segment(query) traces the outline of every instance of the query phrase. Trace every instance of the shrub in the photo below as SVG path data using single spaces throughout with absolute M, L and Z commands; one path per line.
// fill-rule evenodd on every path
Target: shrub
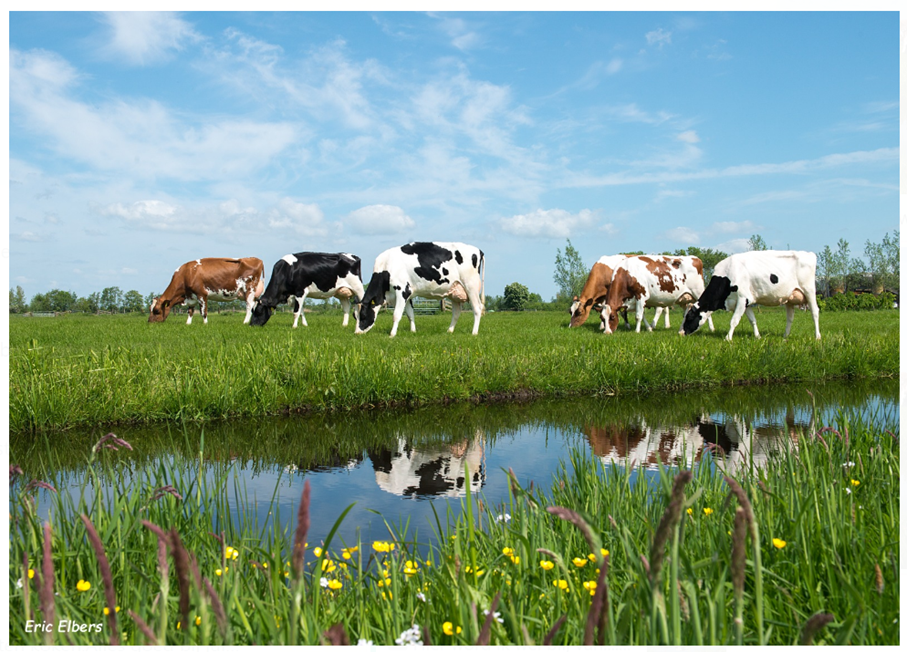
M 894 307 L 895 295 L 886 292 L 879 295 L 866 293 L 856 294 L 852 292 L 836 294 L 828 298 L 818 297 L 818 304 L 821 311 L 833 312 L 838 311 L 856 311 L 890 309 Z

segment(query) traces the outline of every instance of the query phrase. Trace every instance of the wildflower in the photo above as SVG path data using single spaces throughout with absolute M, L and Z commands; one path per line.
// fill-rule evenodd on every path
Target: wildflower
M 561 579 L 557 579 L 553 581 L 553 585 L 556 587 L 569 592 L 568 584 L 566 580 Z
M 424 593 L 420 592 L 418 592 L 415 597 L 423 602 L 426 602 L 426 597 Z
M 520 561 L 520 557 L 515 555 L 511 557 L 511 561 L 516 565 L 519 565 Z
M 28 569 L 28 578 L 33 580 L 35 573 L 34 569 Z
M 454 626 L 451 622 L 447 621 L 442 624 L 442 629 L 445 634 L 449 636 L 453 636 L 455 632 L 454 631 Z M 461 626 L 456 626 L 456 634 L 460 633 L 462 630 Z
M 847 461 L 849 462 L 845 462 L 842 466 L 845 468 L 853 467 L 856 464 L 852 461 Z
M 601 553 L 602 557 L 608 556 L 610 554 L 608 550 L 604 548 L 601 548 Z
M 320 581 L 320 586 L 323 588 L 328 588 L 328 586 L 329 582 L 327 578 L 321 576 Z
M 88 591 L 91 587 L 90 582 L 83 580 L 79 580 L 76 586 L 77 590 L 81 592 Z
M 786 545 L 786 541 L 783 540 L 778 538 L 773 538 L 772 541 L 773 545 L 778 549 L 783 549 Z
M 855 487 L 860 485 L 860 481 L 855 479 L 851 479 L 851 484 Z
M 268 564 L 267 562 L 263 562 L 262 566 L 264 566 L 262 567 L 266 569 L 268 568 Z
M 423 563 L 425 563 L 425 565 L 430 567 L 432 564 L 431 560 L 427 560 Z
M 540 567 L 544 570 L 550 570 L 554 567 L 554 563 L 548 560 L 541 560 L 539 563 Z
M 414 575 L 418 573 L 418 565 L 408 559 L 405 564 L 403 571 L 406 576 L 410 576 Z
M 382 598 L 385 600 L 392 600 L 393 596 L 392 592 L 388 591 L 387 593 L 383 592 L 382 593 Z
M 514 549 L 509 547 L 504 547 L 502 551 L 503 556 L 512 557 L 514 554 Z
M 378 586 L 381 587 L 386 586 L 390 586 L 391 582 L 391 578 L 386 578 L 378 581 Z
M 688 515 L 692 516 L 693 512 L 692 508 L 690 507 L 689 509 L 688 507 L 686 511 Z
M 478 577 L 485 573 L 485 570 L 481 569 L 476 569 L 475 572 L 476 576 Z M 466 574 L 467 573 L 473 573 L 473 569 L 469 566 L 468 565 L 465 569 Z
M 239 554 L 238 550 L 235 549 L 231 546 L 227 546 L 225 550 L 225 559 L 229 560 L 238 558 Z
M 320 557 L 323 553 L 323 549 L 321 547 L 318 547 L 314 548 L 313 553 L 316 557 Z
M 374 645 L 372 640 L 363 639 L 359 639 L 357 645 L 358 646 L 368 646 L 370 647 Z
M 501 618 L 501 613 L 497 611 L 493 613 L 493 618 L 499 623 L 503 624 L 504 621 L 502 617 Z M 484 609 L 486 610 L 483 610 L 483 615 L 488 616 L 489 612 L 490 613 L 488 609 Z
M 341 549 L 342 558 L 348 560 L 352 558 L 352 554 L 358 551 L 358 546 L 354 547 Z
M 852 493 L 850 488 L 845 488 L 845 490 L 847 494 L 851 494 Z
M 400 646 L 411 645 L 422 645 L 420 625 L 414 624 L 412 628 L 401 633 L 399 637 L 395 640 L 395 644 Z
M 590 595 L 594 595 L 595 591 L 597 587 L 597 583 L 595 580 L 591 580 L 583 583 L 583 587 L 588 590 Z
M 576 566 L 580 568 L 584 567 L 588 562 L 588 559 L 584 558 L 573 558 L 572 563 Z
M 375 541 L 372 545 L 373 549 L 377 552 L 389 552 L 394 550 L 395 544 L 391 542 Z
M 334 590 L 338 590 L 342 588 L 342 584 L 339 580 L 335 579 L 333 579 L 329 581 L 327 585 L 329 589 Z
M 714 510 L 711 508 L 707 507 L 703 509 L 703 511 L 704 515 L 708 516 L 712 514 Z
M 110 611 L 108 607 L 104 607 L 103 612 L 105 616 L 109 615 Z M 116 614 L 120 611 L 120 607 L 116 605 L 115 610 Z
M 197 616 L 195 620 L 195 622 L 196 626 L 200 626 L 202 621 L 201 617 L 199 616 Z
M 336 566 L 332 560 L 326 558 L 322 560 L 322 572 L 333 572 L 336 568 Z
M 590 561 L 594 562 L 596 561 L 596 557 L 593 552 L 588 554 L 587 557 L 589 560 Z
M 512 517 L 511 516 L 511 515 L 507 513 L 503 513 L 503 514 L 497 516 L 497 521 L 502 521 L 505 523 L 510 521 Z

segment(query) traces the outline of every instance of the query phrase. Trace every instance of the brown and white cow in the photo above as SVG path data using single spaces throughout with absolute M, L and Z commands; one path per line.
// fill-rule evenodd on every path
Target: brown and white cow
M 244 323 L 249 324 L 253 304 L 264 290 L 264 270 L 263 263 L 259 258 L 248 257 L 244 258 L 203 258 L 185 263 L 174 272 L 170 283 L 164 293 L 152 302 L 149 318 L 148 322 L 164 322 L 173 306 L 185 303 L 188 308 L 187 325 L 191 323 L 195 306 L 200 306 L 205 325 L 207 323 L 208 300 L 225 301 L 244 299 L 247 305 L 246 315 Z
M 668 307 L 676 305 L 687 306 L 698 299 L 705 287 L 701 260 L 694 256 L 647 255 L 627 258 L 617 266 L 607 294 L 601 316 L 607 334 L 614 332 L 618 324 L 618 309 L 623 306 L 635 307 L 637 320 L 636 332 L 640 332 L 645 306 Z M 708 325 L 714 331 L 710 316 Z
M 610 256 L 603 256 L 594 264 L 581 293 L 579 297 L 574 296 L 570 310 L 571 316 L 569 327 L 574 328 L 583 325 L 587 320 L 591 311 L 596 310 L 601 311 L 601 305 L 604 301 L 614 275 L 615 269 L 629 256 L 621 254 Z M 662 311 L 664 311 L 666 328 L 670 327 L 668 308 L 657 307 L 653 327 L 657 326 Z M 621 307 L 620 312 L 623 316 L 625 324 L 629 327 L 626 307 Z M 647 328 L 652 329 L 644 318 Z M 601 329 L 606 328 L 602 322 Z

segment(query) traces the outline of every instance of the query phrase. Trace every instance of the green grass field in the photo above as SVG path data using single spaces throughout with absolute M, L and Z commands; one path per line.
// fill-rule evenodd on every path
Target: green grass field
M 828 313 L 821 316 L 822 341 L 815 341 L 809 314 L 797 313 L 789 340 L 782 340 L 785 318 L 783 309 L 763 309 L 757 316 L 763 339 L 755 340 L 745 319 L 730 344 L 724 340 L 730 316 L 723 312 L 714 314 L 716 333 L 702 331 L 684 339 L 677 335 L 679 315 L 669 330 L 637 334 L 622 329 L 613 336 L 602 335 L 593 319 L 580 329 L 568 329 L 566 313 L 494 313 L 484 316 L 478 337 L 471 336 L 472 314 L 463 314 L 454 335 L 446 333 L 450 315 L 416 316 L 418 333 L 410 333 L 405 318 L 395 339 L 388 338 L 392 317 L 383 311 L 373 331 L 355 336 L 352 324 L 343 330 L 339 312 L 310 315 L 308 328 L 291 329 L 291 314 L 277 314 L 263 329 L 242 325 L 243 314 L 211 314 L 208 326 L 176 316 L 161 324 L 148 324 L 142 316 L 66 316 L 50 319 L 12 317 L 10 323 L 10 430 L 16 432 L 61 429 L 83 425 L 186 419 L 203 420 L 314 410 L 585 393 L 611 394 L 678 390 L 722 385 L 846 378 L 898 377 L 899 373 L 899 313 L 893 310 L 868 313 Z

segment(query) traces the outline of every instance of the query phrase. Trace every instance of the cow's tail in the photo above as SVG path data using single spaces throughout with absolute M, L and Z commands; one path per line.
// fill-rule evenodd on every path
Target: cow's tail
M 481 271 L 482 291 L 482 296 L 481 294 L 483 312 L 482 314 L 484 315 L 486 311 L 485 305 L 486 301 L 485 288 L 485 261 L 484 254 L 480 249 L 482 273 Z

